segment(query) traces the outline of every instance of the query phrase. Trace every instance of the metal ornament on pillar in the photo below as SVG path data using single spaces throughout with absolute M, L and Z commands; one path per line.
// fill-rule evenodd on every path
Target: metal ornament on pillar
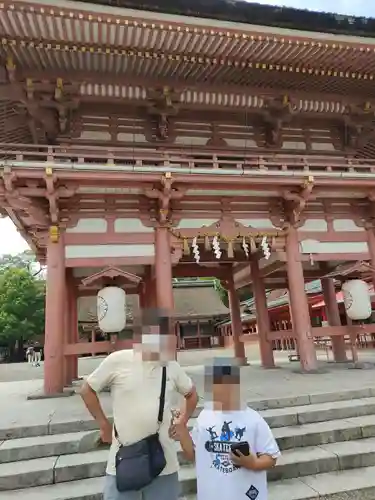
M 342 287 L 345 309 L 348 317 L 352 320 L 364 320 L 369 318 L 372 313 L 372 309 L 370 295 L 367 283 L 362 280 L 351 280 L 344 283 Z
M 97 297 L 97 313 L 99 328 L 105 333 L 117 333 L 123 330 L 126 325 L 126 294 L 124 290 L 118 287 L 112 286 L 107 286 L 99 291 Z

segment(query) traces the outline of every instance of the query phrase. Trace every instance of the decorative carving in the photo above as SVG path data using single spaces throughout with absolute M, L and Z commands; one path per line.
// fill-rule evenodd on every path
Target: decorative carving
M 162 141 L 168 140 L 170 135 L 170 117 L 175 116 L 178 112 L 178 104 L 180 100 L 179 95 L 170 88 L 168 87 L 164 87 L 161 89 L 157 89 L 149 90 L 148 97 L 150 101 L 150 105 L 148 109 L 149 114 L 156 117 L 156 128 L 157 138 Z
M 182 198 L 185 192 L 185 190 L 173 188 L 174 179 L 172 177 L 171 173 L 167 172 L 161 179 L 161 189 L 154 188 L 146 190 L 144 194 L 147 198 L 155 199 L 157 203 L 157 210 L 156 219 L 160 225 L 169 226 L 173 224 L 172 213 L 172 208 L 171 204 L 173 200 L 177 200 Z
M 169 120 L 168 116 L 164 113 L 157 117 L 157 134 L 159 139 L 164 141 L 168 139 L 169 135 Z
M 291 225 L 295 227 L 302 224 L 304 222 L 301 216 L 306 206 L 308 201 L 312 196 L 312 192 L 314 185 L 314 178 L 310 175 L 303 184 L 298 191 L 288 191 L 283 193 L 283 197 L 284 201 L 283 205 L 284 221 L 284 227 Z
M 54 225 L 49 227 L 49 238 L 52 243 L 58 243 L 60 238 L 60 230 L 58 226 Z
M 367 199 L 364 203 L 355 204 L 351 204 L 351 211 L 355 224 L 359 227 L 366 229 L 375 229 L 375 197 L 373 193 L 370 193 Z
M 65 133 L 67 129 L 68 118 L 73 110 L 77 109 L 79 105 L 79 100 L 77 97 L 71 98 L 71 93 L 77 93 L 79 86 L 75 84 L 69 84 L 65 87 L 61 78 L 57 79 L 54 93 L 51 93 L 51 85 L 47 82 L 40 82 L 34 83 L 31 78 L 27 78 L 25 82 L 18 81 L 16 67 L 11 57 L 7 59 L 6 66 L 8 81 L 0 86 L 2 96 L 18 103 L 16 111 L 28 123 L 34 142 L 37 144 L 40 130 L 44 135 L 44 139 L 49 143 L 54 143 L 59 133 Z
M 370 103 L 367 102 L 361 105 L 348 105 L 343 118 L 344 121 L 342 129 L 342 140 L 344 148 L 349 149 L 357 149 L 362 146 L 367 142 L 374 131 L 374 122 L 375 113 Z
M 267 146 L 276 147 L 282 147 L 282 128 L 284 124 L 288 123 L 291 119 L 295 109 L 295 107 L 286 94 L 285 96 L 272 99 L 266 99 L 263 108 L 263 117 L 265 125 L 265 141 Z
M 86 287 L 95 284 L 103 285 L 105 281 L 106 282 L 116 280 L 116 285 L 117 287 L 121 281 L 124 284 L 130 283 L 135 285 L 139 285 L 142 280 L 142 278 L 134 274 L 126 272 L 114 266 L 110 266 L 94 274 L 81 280 L 82 284 Z

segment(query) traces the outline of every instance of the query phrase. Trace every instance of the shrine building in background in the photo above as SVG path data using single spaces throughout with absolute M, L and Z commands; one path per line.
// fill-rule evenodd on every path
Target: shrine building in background
M 85 297 L 95 296 L 103 284 L 114 283 L 124 288 L 136 307 L 158 307 L 174 315 L 174 278 L 214 277 L 228 290 L 231 324 L 216 328 L 216 335 L 229 337 L 235 356 L 245 364 L 244 336 L 238 291 L 245 286 L 252 288 L 262 367 L 274 367 L 273 345 L 286 337 L 294 340 L 303 372 L 317 370 L 316 342 L 329 336 L 335 361 L 347 360 L 345 339 L 356 334 L 357 325 L 342 325 L 335 291 L 340 266 L 351 265 L 351 277 L 360 277 L 359 261 L 369 263 L 367 281 L 374 282 L 375 254 L 375 47 L 375 21 L 256 5 L 244 2 L 177 1 L 105 2 L 6 0 L 0 3 L 0 105 L 1 155 L 0 213 L 11 218 L 40 261 L 48 265 L 47 280 L 45 343 L 45 394 L 59 393 L 77 377 L 77 356 L 132 346 L 130 338 L 78 342 L 78 310 Z M 271 327 L 265 293 L 287 288 L 291 322 L 287 329 Z M 313 326 L 305 284 L 321 278 L 328 319 L 323 326 Z M 182 347 L 179 321 L 174 322 L 178 345 Z M 366 332 L 375 333 L 375 325 L 368 324 Z

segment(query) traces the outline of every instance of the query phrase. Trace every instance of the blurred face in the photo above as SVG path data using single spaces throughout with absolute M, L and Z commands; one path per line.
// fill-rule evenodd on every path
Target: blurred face
M 150 326 L 146 327 L 142 327 L 141 337 L 139 342 L 141 350 L 147 359 L 158 360 L 156 359 L 165 360 L 174 359 L 174 355 L 176 343 L 175 335 L 167 333 L 160 333 L 160 326 Z
M 239 377 L 235 376 L 227 375 L 219 377 L 214 377 L 212 385 L 212 397 L 215 409 L 222 410 L 234 410 L 239 408 L 240 402 L 240 382 Z
M 145 310 L 143 315 L 138 333 L 134 339 L 142 353 L 144 359 L 151 360 L 159 360 L 166 361 L 174 358 L 174 355 L 176 347 L 176 339 L 175 335 L 171 333 L 172 327 L 171 329 L 170 319 L 160 311 L 156 310 Z

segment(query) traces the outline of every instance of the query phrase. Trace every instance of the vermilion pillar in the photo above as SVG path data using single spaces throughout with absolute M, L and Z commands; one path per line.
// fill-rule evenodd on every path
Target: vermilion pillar
M 341 321 L 339 311 L 339 309 L 336 298 L 336 293 L 333 278 L 325 278 L 321 280 L 327 318 L 328 322 L 330 326 L 341 326 Z M 346 362 L 347 360 L 345 341 L 344 337 L 331 336 L 333 354 L 335 362 Z
M 267 341 L 267 336 L 270 331 L 270 325 L 265 288 L 263 279 L 260 273 L 259 264 L 258 260 L 255 259 L 250 262 L 251 277 L 253 285 L 253 290 L 256 308 L 256 313 L 261 362 L 264 368 L 275 368 L 274 356 L 271 342 Z
M 78 291 L 75 285 L 74 280 L 72 280 L 70 290 L 70 306 L 71 310 L 70 315 L 70 335 L 69 339 L 71 343 L 79 343 L 78 316 Z M 70 367 L 72 380 L 78 379 L 78 355 L 70 357 Z
M 141 309 L 145 309 L 147 306 L 146 287 L 146 283 L 144 280 L 139 286 L 138 294 L 139 298 L 139 306 Z
M 247 361 L 245 351 L 244 343 L 241 337 L 243 333 L 241 316 L 240 303 L 238 295 L 234 285 L 233 275 L 228 280 L 228 293 L 231 319 L 234 350 L 235 356 L 238 362 L 242 365 L 246 365 Z
M 374 230 L 372 227 L 368 227 L 366 231 L 367 231 L 367 239 L 370 262 L 371 266 L 375 269 L 375 235 Z M 375 271 L 373 271 L 372 274 L 372 281 L 375 288 Z
M 169 348 L 172 356 L 176 358 L 177 354 L 177 341 L 173 322 L 174 310 L 173 281 L 170 236 L 168 228 L 164 227 L 159 227 L 155 229 L 155 280 L 153 280 L 155 284 L 155 289 L 156 307 L 160 310 L 169 315 L 170 319 L 170 334 L 174 334 L 174 338 L 170 337 Z M 154 286 L 150 284 L 151 291 Z M 150 299 L 154 296 L 151 292 Z
M 305 290 L 305 286 L 302 263 L 299 248 L 298 234 L 296 228 L 290 227 L 286 240 L 286 246 L 287 268 L 290 304 L 292 315 L 293 328 L 298 342 L 298 352 L 300 357 L 301 367 L 303 371 L 309 372 L 317 370 L 317 360 L 315 348 L 312 336 L 311 320 L 310 319 L 308 302 Z
M 64 310 L 66 297 L 65 292 L 66 281 L 65 278 L 65 259 L 63 237 L 56 226 L 52 226 L 49 231 L 49 235 L 47 245 L 47 264 L 46 297 L 45 334 L 44 355 L 45 359 L 44 364 L 44 390 L 47 395 L 62 393 L 64 388 L 64 353 L 63 355 L 65 321 Z
M 172 278 L 173 280 L 172 269 L 171 251 L 170 240 L 170 234 L 167 227 L 159 227 L 155 229 L 155 268 L 156 304 L 158 308 L 171 314 L 173 313 L 174 303 Z
M 66 276 L 66 296 L 65 317 L 65 344 L 76 344 L 78 341 L 78 309 L 77 305 L 78 295 L 73 275 L 70 271 Z M 78 356 L 75 355 L 65 357 L 64 362 L 64 385 L 71 385 L 72 381 L 78 378 Z

